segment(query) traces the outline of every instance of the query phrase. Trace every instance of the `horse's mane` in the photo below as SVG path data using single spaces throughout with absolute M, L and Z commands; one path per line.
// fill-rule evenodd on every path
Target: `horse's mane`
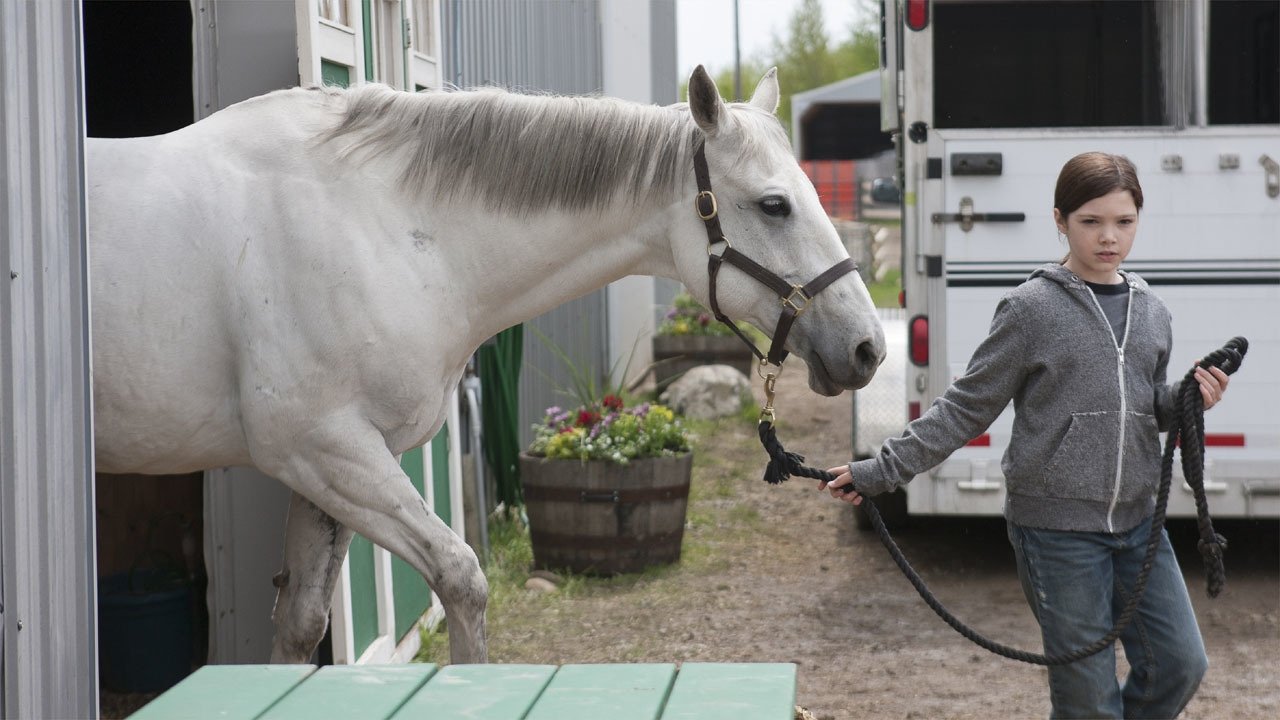
M 522 214 L 553 207 L 574 210 L 603 207 L 622 191 L 635 198 L 647 198 L 671 191 L 692 166 L 692 153 L 702 137 L 684 105 L 665 108 L 636 104 L 610 98 L 516 94 L 497 89 L 409 93 L 371 84 L 348 90 L 326 90 L 346 102 L 339 123 L 321 138 L 325 142 L 347 140 L 340 152 L 357 160 L 386 155 L 402 158 L 402 182 L 412 193 L 429 193 L 440 198 L 469 193 L 479 196 L 489 208 Z

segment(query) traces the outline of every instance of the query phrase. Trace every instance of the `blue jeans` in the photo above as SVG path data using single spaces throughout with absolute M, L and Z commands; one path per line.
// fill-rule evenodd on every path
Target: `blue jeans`
M 1117 681 L 1115 652 L 1112 647 L 1070 665 L 1048 668 L 1053 718 L 1174 718 L 1192 698 L 1206 670 L 1208 661 L 1188 593 L 1167 535 L 1163 533 L 1141 604 L 1120 637 L 1131 669 L 1122 689 Z M 1140 572 L 1150 527 L 1150 517 L 1131 530 L 1119 534 L 1053 531 L 1008 524 L 1009 538 L 1013 546 L 1024 593 L 1040 625 L 1046 654 L 1061 654 L 1092 643 L 1110 631 L 1114 618 L 1119 616 Z

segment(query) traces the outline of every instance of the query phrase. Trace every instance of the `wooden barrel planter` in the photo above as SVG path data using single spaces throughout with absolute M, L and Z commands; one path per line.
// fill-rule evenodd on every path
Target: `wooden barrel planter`
M 743 342 L 735 336 L 654 335 L 653 340 L 653 353 L 655 381 L 660 390 L 694 366 L 712 364 L 726 364 L 734 367 L 750 377 L 754 362 L 754 356 Z
M 606 576 L 640 571 L 647 567 L 679 561 L 692 468 L 692 453 L 683 456 L 636 459 L 625 465 L 602 461 L 552 460 L 520 454 L 521 478 L 536 568 Z

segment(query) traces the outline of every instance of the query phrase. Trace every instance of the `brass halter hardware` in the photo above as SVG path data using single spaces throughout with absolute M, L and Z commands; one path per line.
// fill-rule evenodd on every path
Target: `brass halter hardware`
M 713 192 L 709 190 L 702 190 L 695 197 L 695 208 L 700 218 L 704 221 L 708 221 L 714 218 L 718 215 L 718 206 L 716 198 Z M 709 210 L 704 213 L 704 202 L 709 202 Z

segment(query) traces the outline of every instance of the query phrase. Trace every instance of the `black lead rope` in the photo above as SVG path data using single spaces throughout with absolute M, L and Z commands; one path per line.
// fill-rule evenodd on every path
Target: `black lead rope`
M 1180 446 L 1183 475 L 1195 496 L 1200 537 L 1199 548 L 1206 570 L 1208 595 L 1216 598 L 1226 583 L 1223 556 L 1227 540 L 1214 531 L 1204 491 L 1204 404 L 1192 368 L 1184 377 L 1175 400 L 1173 423 L 1168 432 L 1162 459 L 1161 480 L 1142 567 L 1130 597 L 1111 630 L 1096 642 L 1066 653 L 1050 655 L 1032 653 L 998 643 L 983 636 L 952 615 L 931 592 L 924 581 L 909 563 L 887 530 L 874 501 L 864 496 L 862 505 L 889 554 L 925 602 L 936 614 L 961 635 L 992 653 L 1031 664 L 1050 666 L 1065 665 L 1095 654 L 1112 645 L 1130 622 L 1143 596 L 1159 545 L 1166 518 L 1167 503 L 1171 485 L 1174 448 Z M 835 477 L 823 470 L 803 465 L 803 456 L 786 451 L 778 440 L 772 422 L 764 416 L 759 424 L 760 440 L 771 458 L 763 479 L 777 485 L 794 475 L 830 482 Z M 1236 337 L 1200 361 L 1200 366 L 1216 366 L 1229 376 L 1239 368 L 1249 344 L 1244 337 Z

